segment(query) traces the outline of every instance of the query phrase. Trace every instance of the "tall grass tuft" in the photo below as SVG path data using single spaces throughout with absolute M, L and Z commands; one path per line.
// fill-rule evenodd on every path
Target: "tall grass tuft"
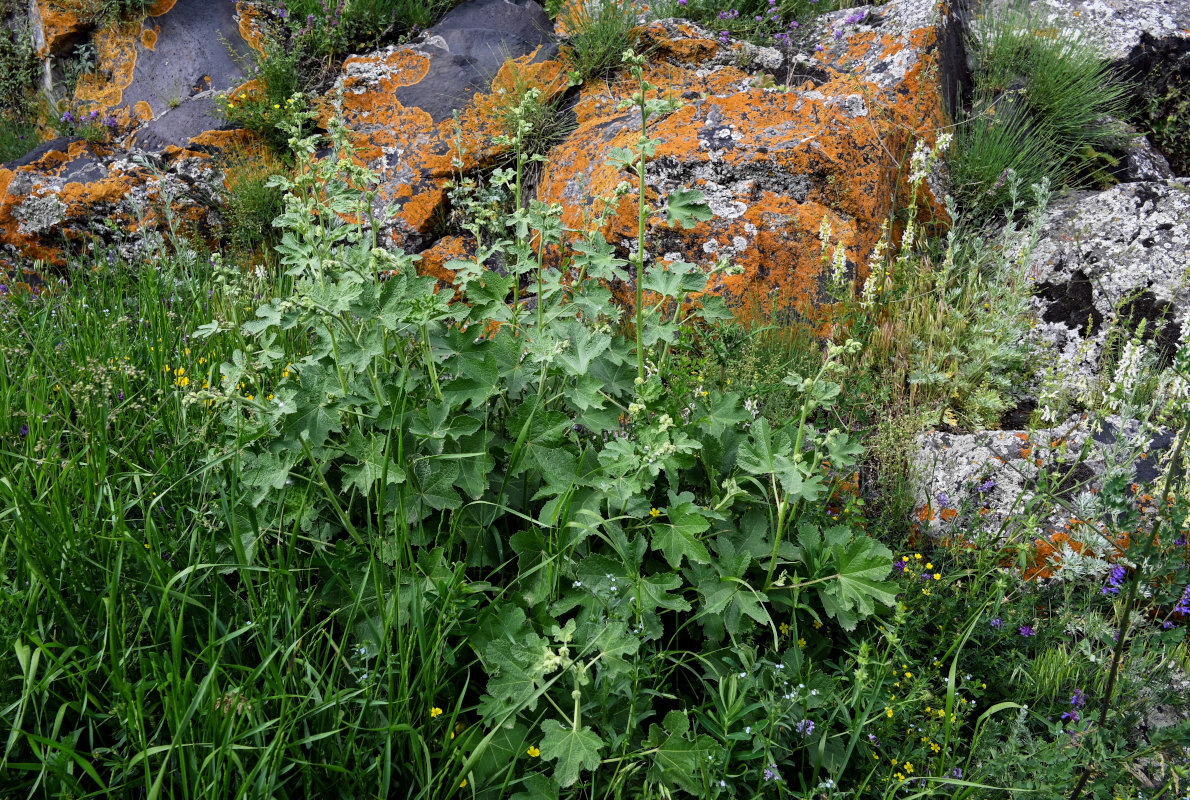
M 949 162 L 955 195 L 967 209 L 986 218 L 1009 203 L 1007 174 L 1014 171 L 1024 187 L 1047 180 L 1056 188 L 1084 184 L 1097 175 L 1105 159 L 1101 152 L 1119 133 L 1111 118 L 1122 115 L 1129 91 L 1091 45 L 1072 32 L 1053 29 L 1024 12 L 1008 12 L 982 21 L 970 43 L 974 57 L 972 97 L 958 124 L 957 145 Z

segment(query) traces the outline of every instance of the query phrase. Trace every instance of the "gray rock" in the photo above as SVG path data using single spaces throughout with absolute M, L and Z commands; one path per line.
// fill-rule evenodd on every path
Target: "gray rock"
M 1141 319 L 1147 320 L 1146 335 L 1167 355 L 1172 354 L 1189 297 L 1186 254 L 1190 249 L 1190 179 L 1125 183 L 1101 192 L 1079 192 L 1055 203 L 1044 218 L 1042 236 L 1033 254 L 1031 277 L 1035 283 L 1038 325 L 1034 332 L 1036 340 L 1056 355 L 1066 389 L 1078 395 L 1097 382 L 1099 361 L 1108 332 L 1114 325 L 1127 323 L 1133 329 Z
M 1034 0 L 1027 6 L 1031 14 L 1056 28 L 1074 30 L 1087 40 L 1096 44 L 1102 55 L 1109 60 L 1122 62 L 1139 46 L 1145 36 L 1155 39 L 1190 37 L 1190 0 Z M 988 13 L 998 13 L 1011 4 L 1013 0 L 994 0 Z
M 415 84 L 397 87 L 395 95 L 404 106 L 420 108 L 430 114 L 435 122 L 441 122 L 463 107 L 477 91 L 486 90 L 505 60 L 528 54 L 540 46 L 551 44 L 537 55 L 539 60 L 551 57 L 556 51 L 552 45 L 552 23 L 540 5 L 532 0 L 469 0 L 454 9 L 428 30 L 419 50 L 430 57 L 429 72 Z
M 1139 486 L 1154 486 L 1162 476 L 1162 462 L 1173 446 L 1174 434 L 1167 430 L 1142 435 L 1139 424 L 1109 417 L 1093 430 L 1090 418 L 1077 414 L 1052 427 L 1033 431 L 984 431 L 957 435 L 933 430 L 917 437 L 913 461 L 917 518 L 926 532 L 940 536 L 955 530 L 970 538 L 980 527 L 1001 541 L 1024 534 L 1025 541 L 1057 531 L 1067 531 L 1072 518 L 1088 519 L 1066 508 L 1085 509 L 1099 490 L 1109 454 L 1120 445 L 1143 452 L 1132 465 L 1132 481 Z M 1103 550 L 1104 540 L 1088 530 L 1088 547 Z
M 1155 149 L 1147 137 L 1139 134 L 1129 140 L 1123 150 L 1123 163 L 1124 175 L 1128 182 L 1155 181 L 1165 181 L 1175 176 L 1166 157 Z
M 164 15 L 144 19 L 143 30 L 155 32 L 155 40 L 151 49 L 146 46 L 144 38 L 136 44 L 137 58 L 131 84 L 124 91 L 120 105 L 132 109 L 140 103 L 147 103 L 155 117 L 162 115 L 182 100 L 209 90 L 224 91 L 248 80 L 244 65 L 252 63 L 251 49 L 241 36 L 237 20 L 235 0 L 178 0 Z M 211 128 L 194 129 L 192 136 Z

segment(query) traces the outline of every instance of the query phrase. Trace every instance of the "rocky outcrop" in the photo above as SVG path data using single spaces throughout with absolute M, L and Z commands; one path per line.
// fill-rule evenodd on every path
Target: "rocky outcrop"
M 650 54 L 644 77 L 660 97 L 681 101 L 678 110 L 651 121 L 649 134 L 658 144 L 648 169 L 647 200 L 657 209 L 648 221 L 647 257 L 688 261 L 708 268 L 724 257 L 743 273 L 716 276 L 712 289 L 738 302 L 747 297 L 801 309 L 823 301 L 827 267 L 818 234 L 825 221 L 833 233 L 828 257 L 837 245 L 845 250 L 848 274 L 862 277 L 867 259 L 898 199 L 899 166 L 918 138 L 930 139 L 947 119 L 942 64 L 953 34 L 951 18 L 928 3 L 896 0 L 883 6 L 856 9 L 823 17 L 801 38 L 801 52 L 776 50 L 723 39 L 684 21 L 658 21 L 645 28 L 638 48 Z M 638 89 L 630 75 L 622 74 L 612 81 L 584 87 L 575 106 L 578 126 L 572 135 L 551 152 L 539 189 L 539 199 L 563 205 L 566 225 L 581 229 L 590 220 L 603 218 L 603 236 L 627 252 L 636 249 L 637 199 L 634 182 L 627 194 L 616 195 L 616 187 L 631 175 L 609 162 L 614 149 L 634 147 L 640 136 L 640 112 L 619 106 Z M 667 226 L 659 198 L 683 186 L 703 190 L 716 216 L 690 230 Z
M 1146 38 L 1153 40 L 1190 37 L 1190 3 L 1185 0 L 1033 0 L 1028 7 L 1030 15 L 1059 30 L 1073 30 L 1089 41 L 1093 42 L 1104 57 L 1113 61 L 1124 61 Z M 1000 12 L 1012 4 L 1008 0 L 994 0 L 992 13 Z
M 564 67 L 556 59 L 549 18 L 534 0 L 473 0 L 452 10 L 417 42 L 346 59 L 335 91 L 343 93 L 341 107 L 324 104 L 324 116 L 339 112 L 352 132 L 359 158 L 380 176 L 375 211 L 386 239 L 398 247 L 420 249 L 432 241 L 434 220 L 444 211 L 447 182 L 454 176 L 494 165 L 508 149 L 493 140 L 509 131 L 505 120 L 518 89 L 537 87 L 545 103 L 561 94 L 568 86 Z M 395 206 L 395 218 L 387 218 L 384 209 Z
M 917 437 L 914 464 L 916 476 L 916 522 L 920 530 L 928 535 L 998 546 L 1006 542 L 1032 544 L 1032 564 L 1026 576 L 1050 577 L 1055 569 L 1082 556 L 1106 561 L 1132 531 L 1106 530 L 1095 515 L 1079 513 L 1092 505 L 1089 499 L 1102 490 L 1107 463 L 1131 464 L 1129 491 L 1137 495 L 1141 508 L 1152 507 L 1152 488 L 1160 479 L 1175 436 L 1169 430 L 1141 435 L 1138 424 L 1110 417 L 1096 430 L 1086 415 L 1075 415 L 1052 427 L 1031 431 L 982 431 L 965 435 L 931 431 Z M 1132 449 L 1140 453 L 1134 462 L 1130 459 Z
M 169 220 L 180 230 L 193 234 L 208 234 L 218 225 L 223 179 L 211 156 L 237 136 L 233 133 L 196 137 L 187 149 L 171 148 L 160 154 L 122 151 L 76 139 L 60 139 L 45 143 L 21 159 L 0 168 L 0 243 L 24 255 L 61 266 L 70 252 L 95 239 L 119 246 L 127 255 L 157 243 L 158 237 L 145 238 L 147 234 L 164 230 Z
M 1145 336 L 1167 356 L 1173 353 L 1190 296 L 1185 255 L 1190 248 L 1190 178 L 1157 182 L 1123 183 L 1103 192 L 1078 192 L 1055 203 L 1044 218 L 1042 236 L 1033 254 L 1032 271 L 1039 322 L 1035 330 L 1037 341 L 1057 358 L 1057 371 L 1065 388 L 1076 396 L 1097 383 L 1103 347 L 1111 328 L 1123 324 L 1133 330 L 1143 318 L 1146 322 Z
M 223 178 L 212 157 L 229 145 L 245 142 L 243 133 L 231 131 L 214 104 L 218 94 L 244 82 L 249 45 L 241 34 L 241 5 L 231 0 L 159 0 L 148 7 L 144 21 L 113 20 L 89 34 L 99 60 L 93 71 L 81 77 L 65 120 L 90 123 L 90 140 L 63 138 L 44 143 L 25 157 L 0 167 L 0 243 L 25 256 L 62 264 L 73 247 L 94 237 L 136 249 L 143 234 L 156 228 L 167 216 L 187 230 L 208 232 L 217 221 Z M 72 37 L 96 23 L 47 0 L 33 4 L 44 53 L 59 52 Z

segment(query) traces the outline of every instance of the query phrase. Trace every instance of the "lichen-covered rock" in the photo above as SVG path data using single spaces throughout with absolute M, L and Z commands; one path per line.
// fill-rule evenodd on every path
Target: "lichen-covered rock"
M 0 243 L 11 252 L 61 265 L 71 249 L 94 237 L 135 250 L 162 220 L 167 203 L 175 224 L 196 232 L 208 232 L 218 217 L 224 178 L 211 157 L 227 146 L 246 141 L 244 132 L 230 131 L 214 105 L 217 92 L 242 84 L 249 45 L 241 35 L 243 5 L 231 0 L 159 0 L 147 6 L 144 21 L 114 20 L 100 27 L 91 37 L 99 59 L 96 69 L 81 78 L 74 97 L 73 114 L 112 120 L 109 143 L 91 144 L 81 140 L 60 139 L 45 143 L 24 157 L 0 168 Z M 61 4 L 37 3 L 43 32 L 61 10 Z
M 689 23 L 667 19 L 645 27 L 639 49 L 650 53 L 644 76 L 660 96 L 684 101 L 679 109 L 649 124 L 658 148 L 648 167 L 648 202 L 661 207 L 657 199 L 683 186 L 703 190 L 716 217 L 690 230 L 668 227 L 662 207 L 649 218 L 647 253 L 668 260 L 681 259 L 709 267 L 722 257 L 743 268 L 742 274 L 715 276 L 713 290 L 737 301 L 751 294 L 763 304 L 776 297 L 783 306 L 806 307 L 822 300 L 826 268 L 817 232 L 825 218 L 834 234 L 829 255 L 837 244 L 845 249 L 849 274 L 860 275 L 897 198 L 899 167 L 917 137 L 931 138 L 947 119 L 942 63 L 952 33 L 950 18 L 928 1 L 896 0 L 887 4 L 825 16 L 806 35 L 804 56 L 787 58 L 775 50 L 723 40 Z M 616 199 L 616 186 L 631 176 L 608 162 L 614 148 L 634 147 L 640 135 L 639 112 L 618 106 L 637 89 L 630 76 L 621 74 L 615 81 L 584 87 L 575 109 L 578 125 L 573 134 L 551 152 L 539 189 L 540 200 L 563 204 L 566 224 L 577 229 L 604 214 L 603 233 L 609 241 L 629 251 L 636 249 L 637 197 L 634 189 Z M 788 89 L 775 87 L 774 79 L 791 83 Z
M 217 223 L 224 178 L 211 156 L 223 142 L 218 134 L 193 140 L 190 149 L 168 148 L 161 154 L 122 151 L 73 139 L 61 139 L 45 143 L 21 159 L 0 168 L 0 244 L 14 253 L 60 265 L 66 262 L 69 252 L 94 239 L 120 246 L 127 255 L 146 246 L 147 236 L 163 228 L 167 211 L 178 228 L 194 233 L 208 233 Z
M 94 22 L 78 12 L 77 6 L 73 8 L 58 0 L 31 0 L 28 5 L 34 47 L 42 58 L 64 53 L 84 39 L 87 31 Z
M 1151 505 L 1151 496 L 1144 493 L 1160 480 L 1164 458 L 1171 450 L 1174 434 L 1168 430 L 1149 435 L 1141 448 L 1139 425 L 1110 417 L 1095 431 L 1086 415 L 1075 415 L 1051 428 L 1032 431 L 985 431 L 957 435 L 932 430 L 917 437 L 913 465 L 916 505 L 915 517 L 919 530 L 932 536 L 978 540 L 982 535 L 991 546 L 1010 540 L 1033 545 L 1033 564 L 1029 575 L 1049 577 L 1065 560 L 1082 556 L 1104 559 L 1115 554 L 1112 540 L 1132 531 L 1106 530 L 1099 519 L 1079 517 L 1078 508 L 1090 506 L 1089 498 L 1100 491 L 1109 452 L 1142 451 L 1134 463 L 1131 486 L 1142 506 Z
M 96 31 L 93 39 L 98 59 L 96 69 L 81 77 L 73 98 L 78 112 L 96 111 L 103 117 L 113 116 L 127 126 L 136 126 L 157 119 L 190 98 L 201 97 L 186 115 L 175 116 L 171 141 L 180 144 L 205 131 L 226 125 L 215 113 L 210 93 L 230 89 L 246 81 L 244 65 L 250 62 L 251 47 L 241 33 L 240 5 L 234 0 L 159 0 L 148 7 L 144 21 L 115 20 Z M 181 117 L 188 121 L 183 130 Z
M 1029 5 L 1030 14 L 1036 19 L 1049 24 L 1056 30 L 1074 30 L 1096 45 L 1104 57 L 1112 61 L 1124 61 L 1146 38 L 1153 40 L 1190 37 L 1190 0 L 1034 0 Z M 1008 0 L 996 0 L 988 13 L 1000 13 L 1011 4 Z
M 1102 192 L 1079 192 L 1052 205 L 1042 225 L 1042 235 L 1033 254 L 1032 269 L 1039 323 L 1034 332 L 1037 340 L 1055 354 L 1058 375 L 1066 389 L 1077 395 L 1095 384 L 1104 343 L 1113 324 L 1131 319 L 1130 328 L 1145 318 L 1147 335 L 1168 355 L 1176 344 L 1189 296 L 1186 255 L 1190 248 L 1190 178 L 1121 184 Z
M 1121 162 L 1122 170 L 1122 179 L 1127 182 L 1164 181 L 1175 176 L 1166 157 L 1154 148 L 1148 137 L 1137 133 L 1129 138 L 1124 146 Z
M 385 219 L 383 232 L 397 246 L 419 248 L 431 239 L 431 228 L 445 201 L 445 185 L 452 176 L 492 165 L 508 148 L 492 141 L 508 131 L 504 121 L 519 87 L 537 87 L 546 102 L 564 92 L 568 82 L 562 65 L 555 59 L 548 15 L 533 0 L 470 0 L 451 11 L 418 42 L 346 59 L 338 85 L 343 97 L 341 109 L 324 108 L 326 116 L 338 111 L 353 134 L 360 159 L 380 175 L 376 218 Z M 386 218 L 382 211 L 391 204 L 397 208 L 396 218 Z

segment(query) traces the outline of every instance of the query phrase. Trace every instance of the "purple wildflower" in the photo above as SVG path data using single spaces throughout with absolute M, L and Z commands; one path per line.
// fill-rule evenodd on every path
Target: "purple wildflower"
M 1086 697 L 1080 688 L 1076 688 L 1070 699 L 1070 704 L 1076 708 L 1081 708 L 1085 706 L 1086 702 Z
M 1018 630 L 1022 637 L 1031 637 L 1035 635 L 1035 629 L 1030 625 L 1026 624 L 1021 626 Z
M 981 495 L 985 494 L 996 488 L 997 484 L 994 478 L 989 478 L 977 487 L 977 492 Z
M 1174 612 L 1185 615 L 1190 613 L 1190 585 L 1188 585 L 1184 591 L 1178 603 L 1174 608 Z
M 763 773 L 764 781 L 766 782 L 774 780 L 780 780 L 779 774 L 777 772 L 776 764 L 774 763 L 765 768 Z
M 957 779 L 961 779 L 963 776 L 963 771 L 960 767 L 956 767 L 951 771 L 951 776 Z
M 20 428 L 19 432 L 22 439 L 28 436 L 29 429 L 27 424 L 23 424 Z
M 937 495 L 937 499 L 939 504 L 942 509 L 949 507 L 950 499 L 947 493 L 943 492 L 939 492 Z
M 71 113 L 68 111 L 64 112 L 60 118 L 60 122 L 65 123 L 72 123 L 76 120 Z
M 1126 569 L 1121 565 L 1118 564 L 1113 566 L 1107 580 L 1107 584 L 1101 590 L 1103 594 L 1118 594 L 1121 585 L 1126 575 Z
M 899 561 L 894 562 L 894 569 L 900 573 L 904 573 L 906 569 L 906 565 L 903 561 L 897 560 Z
M 815 728 L 815 723 L 807 718 L 795 724 L 795 730 L 800 734 L 807 737 L 813 733 Z
M 1000 618 L 995 618 L 989 621 L 989 625 L 992 629 L 997 630 L 1001 630 L 1003 623 Z

